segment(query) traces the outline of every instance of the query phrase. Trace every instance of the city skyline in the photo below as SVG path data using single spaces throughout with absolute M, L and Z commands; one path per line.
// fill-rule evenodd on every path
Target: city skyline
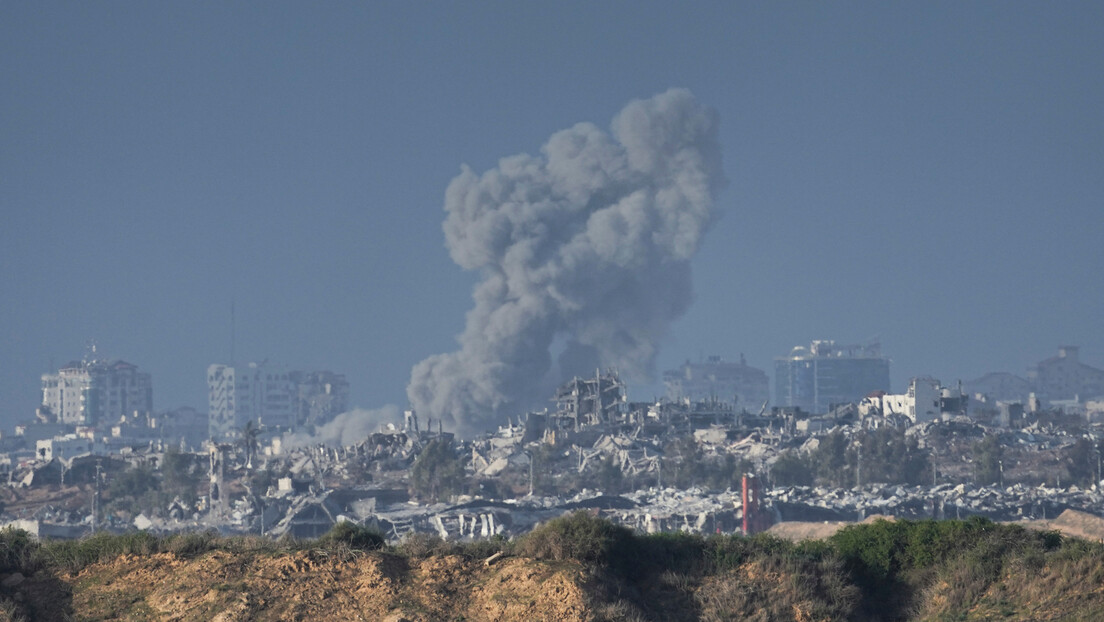
M 808 346 L 795 346 L 788 354 L 774 357 L 771 373 L 749 364 L 743 356 L 736 362 L 715 354 L 662 371 L 666 393 L 653 396 L 656 400 L 681 401 L 720 400 L 746 412 L 768 407 L 798 408 L 810 414 L 823 413 L 838 405 L 860 403 L 865 397 L 894 391 L 887 383 L 891 359 L 882 355 L 880 343 L 840 344 L 832 340 L 815 340 Z M 205 372 L 212 436 L 231 434 L 250 420 L 281 433 L 330 423 L 342 413 L 363 417 L 367 423 L 353 427 L 367 429 L 389 422 L 398 424 L 400 407 L 392 403 L 377 412 L 347 403 L 350 387 L 343 374 L 327 371 L 302 371 L 277 360 L 233 364 L 211 364 Z M 122 359 L 96 358 L 94 348 L 84 359 L 69 361 L 54 372 L 41 375 L 41 403 L 35 414 L 42 422 L 95 426 L 116 423 L 120 413 L 143 416 L 196 407 L 189 405 L 160 406 L 154 402 L 151 375 L 133 363 Z M 983 400 L 982 409 L 992 409 L 997 401 L 1027 403 L 1029 395 L 1061 408 L 1075 402 L 1083 404 L 1104 397 L 1104 370 L 1081 361 L 1078 345 L 1058 345 L 1054 355 L 1039 360 L 1022 374 L 992 371 L 971 379 L 957 379 L 949 383 L 965 387 L 965 395 Z M 76 397 L 91 386 L 103 394 L 88 405 Z M 928 373 L 911 376 L 897 392 L 906 391 L 917 379 L 940 383 Z M 144 406 L 130 409 L 127 396 L 136 389 Z M 245 377 L 243 386 L 235 388 L 234 371 Z M 234 401 L 249 405 L 235 416 Z M 627 397 L 633 390 L 629 384 L 619 384 Z M 274 398 L 274 411 L 262 405 Z M 107 382 L 120 371 L 126 376 Z M 817 373 L 816 363 L 829 366 Z M 59 394 L 58 385 L 71 387 Z M 227 392 L 236 395 L 227 404 Z M 135 373 L 141 384 L 132 384 Z M 648 398 L 632 397 L 636 403 Z M 525 414 L 520 410 L 509 417 Z M 534 396 L 538 402 L 546 396 Z
M 1103 262 L 1104 129 L 1098 112 L 1104 104 L 1104 7 L 991 3 L 882 7 L 854 5 L 781 7 L 607 3 L 600 6 L 336 6 L 325 12 L 297 5 L 202 7 L 180 5 L 113 7 L 40 3 L 0 7 L 0 75 L 10 87 L 1 94 L 0 291 L 2 425 L 30 418 L 41 397 L 41 376 L 76 358 L 91 338 L 105 357 L 130 361 L 152 375 L 157 408 L 204 407 L 207 365 L 270 359 L 307 369 L 330 369 L 348 376 L 353 407 L 404 406 L 412 367 L 429 356 L 455 351 L 478 276 L 450 260 L 442 231 L 446 188 L 465 164 L 480 175 L 514 154 L 538 154 L 548 137 L 584 121 L 605 129 L 624 105 L 682 86 L 718 115 L 725 184 L 714 201 L 718 214 L 691 260 L 692 302 L 661 339 L 653 383 L 629 385 L 635 400 L 662 394 L 661 371 L 713 354 L 769 370 L 773 358 L 819 338 L 852 344 L 880 336 L 897 391 L 914 375 L 931 375 L 949 383 L 999 371 L 1020 375 L 1064 344 L 1079 345 L 1083 362 L 1104 368 L 1104 300 L 1095 291 Z

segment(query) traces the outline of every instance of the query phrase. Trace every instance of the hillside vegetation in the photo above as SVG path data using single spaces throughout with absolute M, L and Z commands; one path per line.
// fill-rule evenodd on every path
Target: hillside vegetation
M 94 536 L 83 540 L 36 543 L 21 531 L 0 531 L 0 620 L 303 620 L 314 619 L 418 621 L 441 620 L 1068 620 L 1097 619 L 1104 606 L 1104 545 L 980 519 L 961 521 L 878 521 L 846 527 L 825 540 L 794 543 L 769 536 L 640 535 L 582 513 L 559 518 L 512 542 L 496 541 L 459 545 L 416 534 L 397 547 L 385 546 L 378 534 L 344 523 L 319 540 L 275 542 L 258 538 L 223 538 L 206 532 L 158 537 L 143 533 Z

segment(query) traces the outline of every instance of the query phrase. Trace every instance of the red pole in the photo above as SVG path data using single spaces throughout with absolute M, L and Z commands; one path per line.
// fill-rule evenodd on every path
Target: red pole
M 757 478 L 753 475 L 751 476 L 744 474 L 742 478 L 743 527 L 744 535 L 750 535 L 762 529 L 760 513 L 759 515 L 760 492 Z
M 748 478 L 746 474 L 742 476 L 742 498 L 743 520 L 743 529 L 744 535 L 749 535 L 749 523 L 750 525 L 749 516 L 751 510 L 749 502 L 749 493 Z

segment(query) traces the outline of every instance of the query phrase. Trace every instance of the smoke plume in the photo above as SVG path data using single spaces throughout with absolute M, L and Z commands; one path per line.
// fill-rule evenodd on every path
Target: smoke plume
M 480 175 L 465 166 L 446 190 L 444 232 L 451 257 L 460 267 L 481 272 L 457 351 L 431 356 L 414 366 L 406 394 L 421 417 L 439 418 L 462 433 L 476 432 L 502 422 L 503 418 L 537 402 L 547 404 L 549 388 L 575 373 L 593 374 L 596 366 L 616 366 L 628 379 L 651 376 L 658 344 L 673 321 L 685 312 L 691 300 L 690 261 L 713 218 L 713 195 L 723 181 L 715 112 L 699 104 L 688 90 L 674 89 L 646 100 L 633 101 L 614 117 L 609 135 L 593 124 L 581 123 L 552 135 L 538 156 L 518 155 L 502 159 L 497 167 Z
M 402 421 L 401 412 L 397 406 L 389 404 L 377 409 L 363 409 L 357 408 L 338 415 L 332 420 L 318 427 L 313 435 L 304 432 L 292 433 L 285 435 L 283 442 L 287 449 L 322 444 L 337 448 L 350 446 L 362 441 L 388 423 L 398 424 Z

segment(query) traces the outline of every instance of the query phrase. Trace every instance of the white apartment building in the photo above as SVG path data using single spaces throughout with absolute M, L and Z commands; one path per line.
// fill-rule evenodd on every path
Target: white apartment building
M 38 415 L 44 422 L 94 426 L 114 422 L 125 416 L 135 413 L 146 414 L 152 412 L 152 383 L 150 374 L 138 371 L 137 366 L 120 360 L 73 361 L 55 373 L 42 375 L 43 400 Z
M 56 436 L 50 439 L 37 440 L 36 445 L 36 457 L 44 461 L 49 461 L 56 458 L 64 461 L 68 461 L 75 457 L 94 453 L 95 447 L 95 442 L 87 436 L 81 436 L 74 433 L 61 436 Z
M 890 416 L 895 414 L 907 416 L 913 423 L 923 423 L 954 416 L 965 412 L 966 399 L 960 390 L 943 387 L 939 380 L 926 376 L 911 378 L 906 394 L 886 394 L 880 391 L 873 393 L 862 400 L 859 405 L 859 414 L 864 417 L 870 415 Z
M 209 366 L 207 376 L 209 392 L 209 432 L 212 437 L 218 439 L 230 438 L 251 420 L 255 426 L 275 430 L 287 430 L 294 426 L 299 388 L 288 371 L 266 363 L 251 363 L 246 366 L 232 366 L 217 364 Z

